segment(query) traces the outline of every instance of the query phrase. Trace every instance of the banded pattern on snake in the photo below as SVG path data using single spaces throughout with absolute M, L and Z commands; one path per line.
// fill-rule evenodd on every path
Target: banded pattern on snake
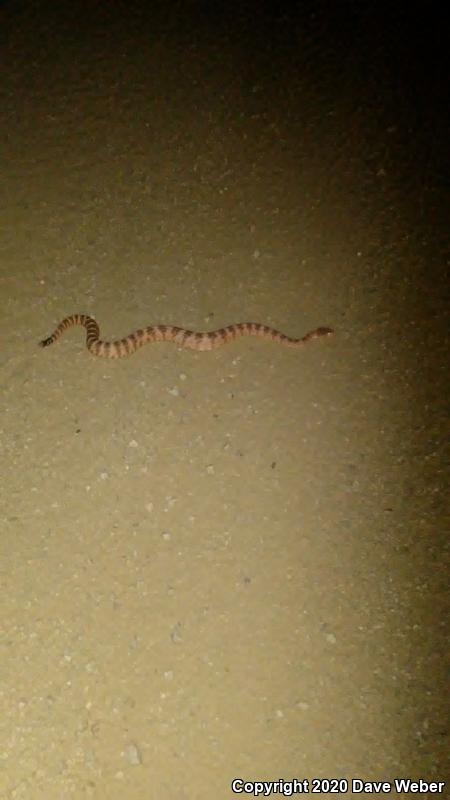
M 301 348 L 311 340 L 332 335 L 333 329 L 326 327 L 320 327 L 307 333 L 301 338 L 292 338 L 271 327 L 259 323 L 249 322 L 233 324 L 210 332 L 196 332 L 169 325 L 156 325 L 137 330 L 122 339 L 114 341 L 104 341 L 100 339 L 100 329 L 95 319 L 85 314 L 74 314 L 63 319 L 50 336 L 39 343 L 41 347 L 46 347 L 57 341 L 67 329 L 79 325 L 86 329 L 86 345 L 91 354 L 101 357 L 115 359 L 130 355 L 147 343 L 164 341 L 173 343 L 181 347 L 201 351 L 214 350 L 242 336 L 257 336 L 290 347 Z

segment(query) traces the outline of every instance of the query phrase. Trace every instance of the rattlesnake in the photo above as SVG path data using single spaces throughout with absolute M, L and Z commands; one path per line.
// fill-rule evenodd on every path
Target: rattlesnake
M 307 333 L 300 339 L 292 338 L 267 325 L 251 322 L 233 324 L 210 332 L 196 332 L 169 325 L 156 325 L 137 330 L 122 339 L 114 341 L 101 341 L 99 325 L 91 316 L 80 314 L 74 314 L 63 319 L 50 336 L 39 343 L 41 347 L 46 347 L 57 341 L 68 328 L 78 325 L 84 326 L 86 330 L 86 345 L 91 354 L 102 357 L 116 359 L 130 355 L 145 344 L 160 341 L 172 342 L 181 347 L 201 351 L 214 350 L 242 336 L 257 336 L 290 347 L 301 347 L 311 340 L 332 335 L 333 329 L 326 327 L 320 327 Z

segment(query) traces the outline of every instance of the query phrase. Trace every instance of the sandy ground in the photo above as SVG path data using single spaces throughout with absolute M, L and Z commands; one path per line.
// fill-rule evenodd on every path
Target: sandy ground
M 445 690 L 446 597 L 444 455 L 446 334 L 443 291 L 446 239 L 438 71 L 420 72 L 411 59 L 417 43 L 393 15 L 386 24 L 348 3 L 345 19 L 312 7 L 295 16 L 230 5 L 226 14 L 201 4 L 121 5 L 112 16 L 108 4 L 23 2 L 1 7 L 1 397 L 2 508 L 1 798 L 42 800 L 71 798 L 185 800 L 254 795 L 232 794 L 231 781 L 330 778 L 392 781 L 400 777 L 445 781 L 448 728 Z M 46 351 L 36 347 L 62 317 L 73 312 L 93 314 L 107 339 L 159 321 L 204 330 L 247 319 L 271 324 L 296 337 L 321 324 L 334 327 L 335 337 L 295 351 L 247 338 L 211 354 L 182 351 L 170 344 L 154 345 L 121 362 L 90 357 L 79 328 Z

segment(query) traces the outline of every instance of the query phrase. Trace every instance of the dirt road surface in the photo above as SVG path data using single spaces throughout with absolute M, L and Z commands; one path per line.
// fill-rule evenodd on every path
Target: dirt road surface
M 444 443 L 448 344 L 443 277 L 447 261 L 439 20 L 420 23 L 396 6 L 384 20 L 367 3 L 305 4 L 295 14 L 289 5 L 189 3 L 79 3 L 11 2 L 0 7 L 1 51 L 1 485 L 2 611 L 0 795 L 8 800 L 202 800 L 255 795 L 231 781 L 343 779 L 349 797 L 358 795 L 350 781 L 444 780 L 448 735 L 445 693 L 446 560 Z M 334 337 L 295 351 L 249 337 L 210 354 L 155 343 L 118 362 L 94 358 L 87 352 L 83 329 L 72 330 L 48 350 L 36 346 L 64 316 L 75 312 L 94 315 L 107 339 L 156 322 L 209 331 L 238 321 L 261 321 L 296 337 L 322 324 L 336 329 Z

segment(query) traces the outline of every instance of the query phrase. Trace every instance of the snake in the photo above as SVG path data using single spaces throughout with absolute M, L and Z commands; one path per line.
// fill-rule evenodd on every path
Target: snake
M 211 331 L 194 331 L 170 325 L 155 325 L 136 330 L 122 339 L 110 341 L 100 339 L 100 327 L 93 317 L 83 314 L 72 314 L 61 321 L 50 336 L 39 342 L 40 346 L 45 348 L 57 341 L 65 331 L 74 326 L 83 326 L 86 331 L 86 347 L 92 355 L 105 358 L 116 359 L 131 355 L 144 345 L 155 342 L 172 342 L 180 347 L 198 351 L 209 351 L 217 349 L 243 336 L 252 336 L 262 338 L 289 347 L 298 348 L 302 347 L 312 340 L 331 336 L 334 332 L 330 327 L 319 327 L 308 332 L 300 338 L 293 338 L 269 326 L 253 322 L 241 322 Z

